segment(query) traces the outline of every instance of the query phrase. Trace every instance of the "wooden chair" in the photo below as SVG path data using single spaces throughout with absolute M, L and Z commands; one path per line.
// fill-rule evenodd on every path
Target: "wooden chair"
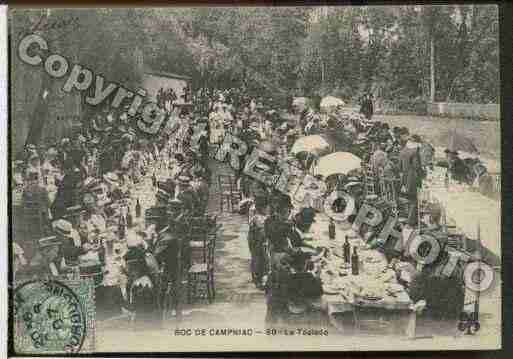
M 80 215 L 82 213 L 83 209 L 80 205 L 75 205 L 77 206 L 68 207 L 66 208 L 66 212 L 63 217 L 65 219 L 71 223 L 75 228 L 77 227 L 79 223 Z
M 390 183 L 389 186 L 391 186 L 388 190 L 393 191 L 395 198 L 396 208 L 395 208 L 399 223 L 404 224 L 407 222 L 409 214 L 409 203 L 408 199 L 403 196 L 402 197 L 398 191 L 398 182 L 401 181 L 397 178 L 389 178 Z
M 215 298 L 215 285 L 214 274 L 215 254 L 215 250 L 217 235 L 216 226 L 213 227 L 215 228 L 207 233 L 206 249 L 207 251 L 206 261 L 202 263 L 196 263 L 191 266 L 188 271 L 188 299 L 190 304 L 195 298 L 206 298 L 211 304 Z
M 431 205 L 433 202 L 430 191 L 428 190 L 424 190 L 419 192 L 419 196 L 418 203 L 419 204 L 418 213 L 421 219 L 425 215 L 427 215 L 431 213 Z
M 372 202 L 378 199 L 375 183 L 375 176 L 374 172 L 369 164 L 364 164 L 362 167 L 364 175 L 364 190 L 365 200 L 368 201 Z
M 393 178 L 386 177 L 384 176 L 380 176 L 381 197 L 392 209 L 393 215 L 397 215 L 398 208 L 397 199 L 397 195 L 395 185 Z
M 447 246 L 458 250 L 466 252 L 467 250 L 467 240 L 466 236 L 462 233 L 457 232 L 456 226 L 448 223 L 447 218 L 446 209 L 437 201 L 440 206 L 442 212 L 441 219 L 440 223 L 442 227 L 444 233 L 447 237 Z
M 211 252 L 209 253 L 210 257 L 211 264 L 210 278 L 209 277 L 210 282 L 212 298 L 215 299 L 216 295 L 215 286 L 215 251 L 217 239 L 217 232 L 218 228 L 217 219 L 216 215 L 211 221 L 211 226 L 207 235 L 207 239 L 211 246 Z
M 206 262 L 207 258 L 207 236 L 209 229 L 208 219 L 205 215 L 200 217 L 192 217 L 190 221 L 189 230 L 189 244 L 191 252 L 191 262 L 199 262 L 195 260 L 197 258 L 198 252 L 201 256 L 200 263 Z
M 97 263 L 91 263 L 90 265 L 84 266 L 80 266 L 79 271 L 80 269 L 80 279 L 85 280 L 91 279 L 94 283 L 95 287 L 97 287 L 101 285 L 104 277 L 104 272 L 103 265 L 99 262 Z
M 232 212 L 234 211 L 235 203 L 239 203 L 242 198 L 241 193 L 237 187 L 236 180 L 234 176 L 228 175 L 218 175 L 218 182 L 220 197 L 220 211 L 223 212 L 224 204 L 226 202 L 228 210 Z

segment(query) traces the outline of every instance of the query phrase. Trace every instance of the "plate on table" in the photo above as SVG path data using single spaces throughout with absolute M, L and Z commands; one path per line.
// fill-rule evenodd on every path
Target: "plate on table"
M 350 263 L 342 262 L 344 263 L 340 264 L 340 269 L 344 271 L 350 270 L 351 269 L 351 265 Z
M 358 294 L 354 293 L 354 296 L 357 301 L 365 301 L 374 302 L 379 301 L 383 299 L 383 296 L 376 294 L 370 294 L 372 293 L 366 294 Z
M 404 289 L 400 284 L 392 283 L 391 285 L 390 283 L 386 289 L 386 292 L 390 294 L 396 294 L 400 293 L 404 291 Z
M 378 301 L 383 299 L 383 297 L 379 296 L 364 296 L 362 297 L 361 298 L 368 301 Z

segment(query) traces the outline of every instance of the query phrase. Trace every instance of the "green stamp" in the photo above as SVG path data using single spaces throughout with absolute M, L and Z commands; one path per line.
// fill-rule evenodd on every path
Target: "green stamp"
M 23 283 L 17 286 L 14 292 L 13 301 L 14 329 L 14 349 L 17 354 L 39 354 L 82 353 L 94 351 L 95 317 L 94 292 L 94 284 L 91 280 L 63 281 L 50 280 L 46 281 L 35 280 Z

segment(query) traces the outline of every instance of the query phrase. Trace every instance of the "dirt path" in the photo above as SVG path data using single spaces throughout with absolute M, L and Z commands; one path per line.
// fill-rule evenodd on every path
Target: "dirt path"
M 211 326 L 233 326 L 233 323 L 244 323 L 250 327 L 261 328 L 264 322 L 266 308 L 263 292 L 257 289 L 251 281 L 250 264 L 250 254 L 247 239 L 248 226 L 247 221 L 247 216 L 228 212 L 225 207 L 224 212 L 220 212 L 220 192 L 217 182 L 217 176 L 221 174 L 233 175 L 231 168 L 226 164 L 211 159 L 209 166 L 212 172 L 212 181 L 210 189 L 209 208 L 209 213 L 218 215 L 218 223 L 222 225 L 218 233 L 215 254 L 215 276 L 216 298 L 213 304 L 206 306 L 201 303 L 193 306 L 191 315 L 185 318 L 183 326 L 192 327 L 207 323 Z

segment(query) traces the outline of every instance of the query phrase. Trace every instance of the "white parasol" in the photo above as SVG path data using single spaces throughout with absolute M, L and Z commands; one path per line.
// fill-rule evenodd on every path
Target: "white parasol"
M 346 106 L 345 102 L 341 99 L 333 96 L 326 96 L 321 100 L 320 105 L 321 110 L 327 111 L 326 110 L 334 109 L 339 106 Z
M 358 157 L 351 153 L 347 152 L 336 152 L 325 156 L 321 157 L 318 162 L 314 169 L 314 174 L 319 174 L 326 178 L 331 175 L 336 174 L 347 174 L 351 171 L 356 169 L 360 169 L 362 160 Z

